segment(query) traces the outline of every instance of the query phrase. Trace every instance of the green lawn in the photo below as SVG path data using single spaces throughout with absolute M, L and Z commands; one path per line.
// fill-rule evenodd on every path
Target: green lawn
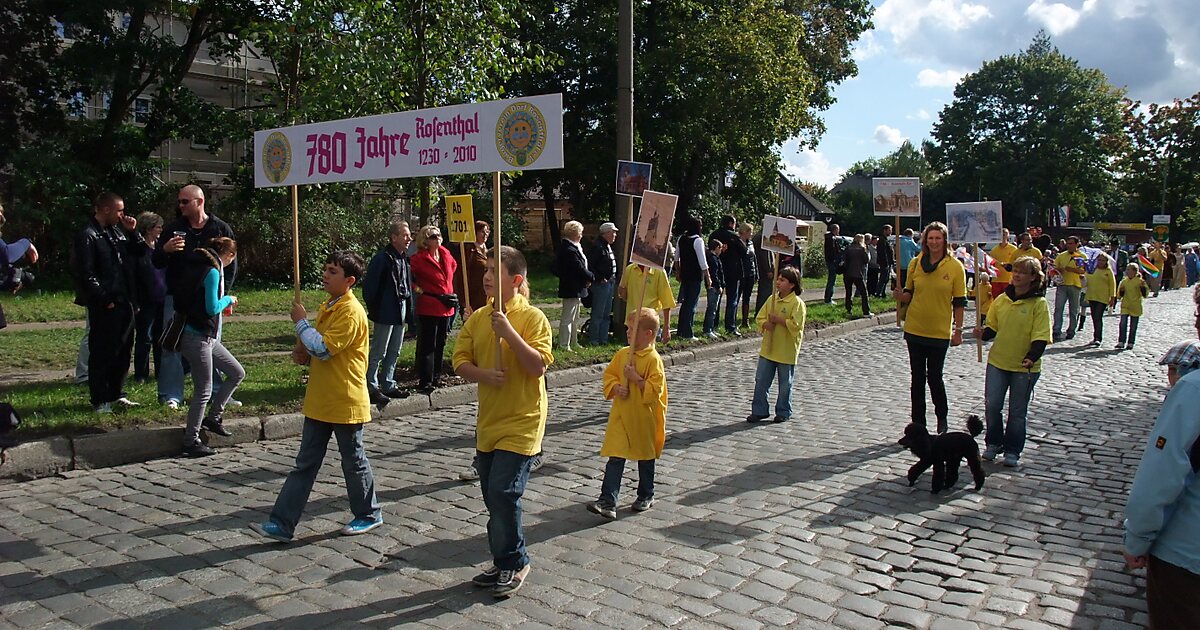
M 44 291 L 40 294 L 0 295 L 0 303 L 10 324 L 36 322 L 82 321 L 85 316 L 85 309 L 75 304 L 72 291 Z M 240 301 L 235 311 L 240 314 L 262 314 L 273 313 L 284 315 L 289 313 L 294 294 L 292 288 L 246 289 L 231 291 Z M 302 291 L 303 301 L 311 312 L 327 295 L 323 290 L 307 289 Z M 362 293 L 356 293 L 360 299 Z

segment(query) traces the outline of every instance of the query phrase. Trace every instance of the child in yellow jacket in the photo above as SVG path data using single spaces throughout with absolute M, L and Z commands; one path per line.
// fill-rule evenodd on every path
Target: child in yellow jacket
M 755 381 L 751 413 L 746 420 L 752 423 L 765 421 L 768 417 L 768 394 L 772 380 L 778 379 L 779 391 L 776 403 L 774 422 L 788 421 L 792 415 L 791 392 L 799 350 L 802 342 L 806 316 L 806 308 L 798 293 L 801 282 L 799 271 L 790 266 L 781 269 L 775 281 L 776 292 L 767 300 L 757 317 L 757 322 L 763 334 Z
M 1098 346 L 1102 344 L 1103 324 L 1103 315 L 1107 307 L 1116 305 L 1116 279 L 1111 267 L 1111 259 L 1106 253 L 1100 253 L 1095 262 L 1095 268 L 1086 276 L 1086 287 L 1085 298 L 1089 306 L 1093 330 L 1092 346 Z
M 636 501 L 631 505 L 634 511 L 640 512 L 650 509 L 654 499 L 654 478 L 656 459 L 661 457 L 665 440 L 665 420 L 668 398 L 663 362 L 654 345 L 660 323 L 657 312 L 649 307 L 630 313 L 626 323 L 634 344 L 618 350 L 604 374 L 603 385 L 605 397 L 613 402 L 600 455 L 608 458 L 599 499 L 587 506 L 588 510 L 609 519 L 616 519 L 616 506 L 626 460 L 638 461 L 639 477 Z
M 1117 296 L 1121 301 L 1118 342 L 1114 348 L 1118 350 L 1133 349 L 1136 339 L 1139 320 L 1143 313 L 1143 300 L 1149 296 L 1150 288 L 1140 274 L 1138 263 L 1129 263 L 1126 268 L 1125 277 L 1117 287 Z M 1128 331 L 1128 342 L 1126 345 L 1127 333 Z

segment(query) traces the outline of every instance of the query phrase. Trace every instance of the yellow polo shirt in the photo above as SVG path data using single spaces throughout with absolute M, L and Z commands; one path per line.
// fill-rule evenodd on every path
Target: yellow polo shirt
M 1050 316 L 1047 301 L 1041 296 L 1024 298 L 1014 301 L 1004 292 L 993 303 L 989 313 L 986 327 L 997 332 L 988 355 L 988 364 L 1003 370 L 1013 372 L 1023 372 L 1027 370 L 1020 364 L 1027 354 L 1033 341 L 1044 341 L 1049 344 L 1052 340 Z M 1040 372 L 1041 358 L 1028 370 L 1032 372 Z
M 909 266 L 905 288 L 913 294 L 908 306 L 904 326 L 905 333 L 927 338 L 950 340 L 952 336 L 953 316 L 953 299 L 966 297 L 965 271 L 961 263 L 951 255 L 946 254 L 931 273 L 925 273 L 921 267 L 923 253 L 913 258 Z
M 994 282 L 1001 282 L 1006 284 L 1011 282 L 1012 273 L 1004 268 L 1004 264 L 1010 264 L 1016 257 L 1018 250 L 1017 246 L 1011 243 L 1001 243 L 992 249 L 990 254 L 997 264 L 996 267 Z
M 1068 266 L 1082 266 L 1086 259 L 1086 255 L 1081 252 L 1072 253 L 1068 251 L 1064 251 L 1056 256 L 1054 260 L 1054 266 L 1059 272 L 1062 278 L 1062 285 L 1082 288 L 1082 274 L 1066 270 Z
M 627 346 L 617 351 L 603 375 L 603 388 L 605 397 L 613 401 L 600 454 L 604 457 L 616 457 L 637 461 L 661 458 L 665 440 L 665 422 L 668 398 L 663 362 L 652 342 L 648 347 L 634 354 L 634 368 L 645 380 L 643 389 L 631 384 L 628 398 L 621 398 L 615 395 L 615 388 L 624 382 L 624 367 L 628 362 L 631 349 Z
M 799 351 L 802 343 L 806 316 L 806 305 L 793 291 L 781 299 L 777 293 L 772 294 L 756 317 L 756 321 L 763 334 L 760 349 L 760 356 L 777 363 L 795 365 L 798 360 Z M 777 325 L 768 332 L 764 326 L 770 314 L 783 316 L 786 320 L 784 325 Z
M 1116 294 L 1116 281 L 1111 268 L 1106 264 L 1097 264 L 1096 270 L 1088 275 L 1085 297 L 1088 302 L 1101 302 L 1107 304 Z
M 667 277 L 661 269 L 649 268 L 644 272 L 641 266 L 635 263 L 630 263 L 626 268 L 619 286 L 626 289 L 626 320 L 629 313 L 637 308 L 642 297 L 644 286 L 645 298 L 644 307 L 659 311 L 673 308 L 677 305 Z M 662 324 L 667 325 L 667 321 Z
M 1019 258 L 1027 256 L 1033 258 L 1040 263 L 1044 256 L 1043 252 L 1039 249 L 1033 246 L 1023 250 L 1018 247 L 1016 252 L 1013 256 L 1014 261 Z
M 337 424 L 356 424 L 369 422 L 371 418 L 366 376 L 369 341 L 369 325 L 365 310 L 351 291 L 331 305 L 324 301 L 318 310 L 314 327 L 321 336 L 331 356 L 329 360 L 312 359 L 309 368 L 309 377 L 302 409 L 304 415 L 315 420 Z
M 485 452 L 503 450 L 524 455 L 534 455 L 541 451 L 547 415 L 547 392 L 544 378 L 531 376 L 522 368 L 507 341 L 501 340 L 502 368 L 507 376 L 500 388 L 478 382 L 477 450 Z M 490 300 L 487 305 L 475 310 L 463 327 L 457 339 L 452 357 L 454 370 L 467 362 L 488 370 L 496 367 L 496 335 L 491 325 L 492 304 Z M 543 312 L 529 304 L 528 299 L 518 294 L 512 297 L 506 305 L 505 314 L 521 338 L 540 354 L 545 365 L 553 364 L 550 324 Z

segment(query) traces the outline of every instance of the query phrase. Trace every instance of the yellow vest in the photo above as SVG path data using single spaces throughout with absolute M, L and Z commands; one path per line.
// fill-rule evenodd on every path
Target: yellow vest
M 605 457 L 616 457 L 636 461 L 661 458 L 665 439 L 665 424 L 668 396 L 663 363 L 653 344 L 635 354 L 634 365 L 636 370 L 645 380 L 644 387 L 640 389 L 635 385 L 629 385 L 630 394 L 626 399 L 615 395 L 615 388 L 624 382 L 624 368 L 629 359 L 630 350 L 628 346 L 618 350 L 603 375 L 603 388 L 605 397 L 613 401 L 600 454 Z
M 987 327 L 997 332 L 988 355 L 988 363 L 1000 369 L 1012 372 L 1025 372 L 1026 368 L 1022 367 L 1021 363 L 1029 351 L 1032 342 L 1040 340 L 1048 343 L 1052 342 L 1050 318 L 1047 302 L 1044 297 L 1023 298 L 1014 302 L 1005 292 L 994 301 L 988 314 Z M 1028 371 L 1040 372 L 1041 358 Z
M 503 450 L 524 455 L 540 453 L 547 415 L 547 394 L 544 377 L 532 377 L 522 368 L 507 341 L 501 340 L 501 352 L 506 379 L 500 388 L 478 382 L 477 450 L 485 452 Z M 496 336 L 491 323 L 492 305 L 491 301 L 473 312 L 457 338 L 452 358 L 454 370 L 469 362 L 484 369 L 493 369 L 497 366 L 496 353 Z M 553 364 L 550 324 L 543 312 L 529 304 L 527 298 L 515 294 L 505 308 L 507 318 L 520 337 L 540 354 L 545 365 Z
M 365 310 L 352 292 L 348 292 L 331 306 L 325 301 L 318 310 L 315 327 L 331 355 L 329 360 L 311 359 L 309 377 L 303 404 L 303 414 L 312 419 L 335 424 L 356 424 L 369 422 L 371 418 L 366 376 L 369 341 L 369 325 Z
M 777 363 L 793 365 L 797 363 L 799 351 L 802 343 L 806 316 L 806 305 L 794 292 L 781 299 L 777 293 L 772 294 L 756 317 L 756 321 L 763 334 L 760 349 L 760 356 Z M 772 330 L 767 331 L 764 326 L 771 314 L 783 316 L 786 320 L 783 325 L 776 324 Z

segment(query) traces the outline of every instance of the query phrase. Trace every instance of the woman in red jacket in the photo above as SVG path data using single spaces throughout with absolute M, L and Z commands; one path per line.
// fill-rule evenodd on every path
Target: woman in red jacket
M 431 392 L 441 379 L 443 368 L 443 356 L 447 336 L 457 305 L 457 298 L 454 294 L 453 278 L 457 268 L 457 263 L 442 243 L 440 230 L 435 226 L 425 226 L 419 231 L 418 250 L 411 260 L 411 267 L 416 293 L 416 311 L 419 321 L 415 361 L 418 378 L 418 389 L 425 393 Z

